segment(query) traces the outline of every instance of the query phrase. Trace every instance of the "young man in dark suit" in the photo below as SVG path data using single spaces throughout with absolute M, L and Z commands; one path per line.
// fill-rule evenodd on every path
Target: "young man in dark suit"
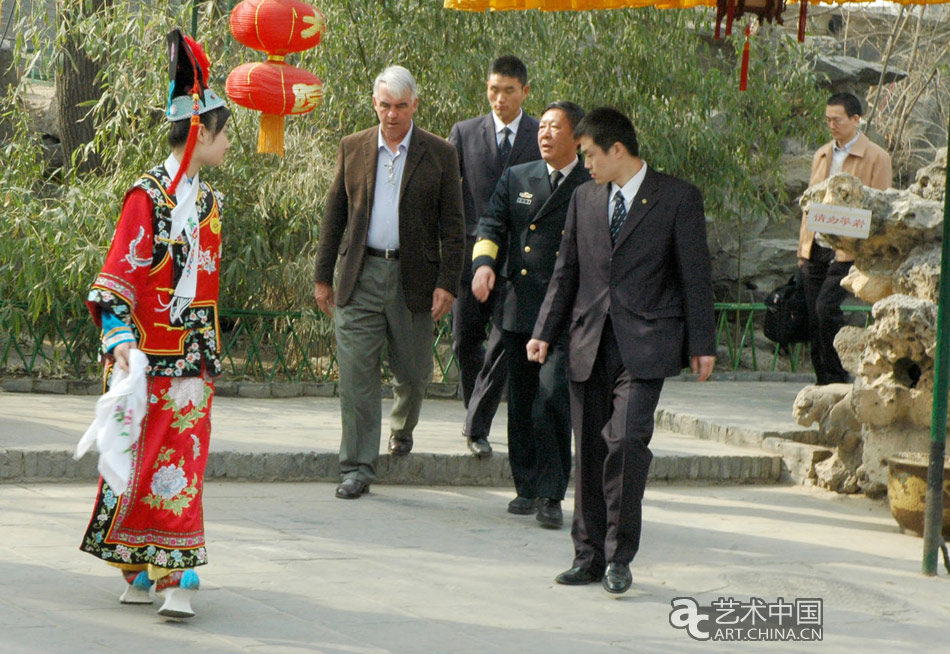
M 376 478 L 381 426 L 381 354 L 385 344 L 393 377 L 394 402 L 390 417 L 389 451 L 396 455 L 408 455 L 432 367 L 433 324 L 449 311 L 457 289 L 462 266 L 463 238 L 462 203 L 455 149 L 444 140 L 414 125 L 413 116 L 418 105 L 417 83 L 407 69 L 394 65 L 382 71 L 373 84 L 373 104 L 380 124 L 341 139 L 335 172 L 321 226 L 315 273 L 315 298 L 320 309 L 335 318 L 342 426 L 340 462 L 343 479 L 335 494 L 342 499 L 358 499 Z M 339 268 L 334 290 L 334 271 Z
M 575 188 L 591 178 L 577 155 L 578 142 L 573 131 L 585 112 L 573 102 L 550 103 L 541 116 L 537 139 L 543 160 L 510 167 L 504 172 L 479 223 L 478 240 L 474 248 L 472 293 L 481 301 L 487 301 L 496 283 L 496 273 L 503 263 L 507 279 L 503 312 L 503 339 L 508 367 L 508 451 L 517 497 L 508 504 L 508 512 L 525 515 L 537 512 L 537 519 L 543 527 L 559 528 L 563 521 L 561 503 L 569 481 L 572 459 L 566 352 L 563 342 L 558 342 L 550 351 L 544 366 L 527 360 L 525 346 L 529 339 L 554 268 L 570 199 Z M 509 244 L 507 261 L 499 260 L 498 253 L 505 244 Z
M 453 305 L 453 349 L 459 365 L 463 398 L 468 412 L 463 430 L 469 448 L 476 457 L 489 457 L 492 451 L 488 440 L 489 430 L 505 385 L 507 369 L 500 329 L 503 285 L 484 303 L 478 301 L 471 292 L 472 271 L 469 266 L 476 236 L 478 222 L 502 173 L 507 167 L 540 159 L 537 141 L 538 121 L 523 112 L 521 106 L 528 93 L 527 68 L 519 58 L 507 55 L 493 61 L 487 80 L 487 96 L 492 109 L 490 113 L 457 123 L 452 128 L 448 140 L 456 147 L 460 167 L 465 218 L 465 265 L 458 298 Z M 490 319 L 493 325 L 486 347 L 485 332 Z
M 527 350 L 528 359 L 545 362 L 552 344 L 568 329 L 571 414 L 578 460 L 572 535 L 576 551 L 573 567 L 557 576 L 557 583 L 580 586 L 600 579 L 608 592 L 623 593 L 633 584 L 629 566 L 639 547 L 643 496 L 652 455 L 648 447 L 653 433 L 654 413 L 664 381 L 689 364 L 702 382 L 710 376 L 716 358 L 713 295 L 702 198 L 695 186 L 649 168 L 640 158 L 635 128 L 626 116 L 613 108 L 598 108 L 589 113 L 576 129 L 587 168 L 594 179 L 574 191 L 556 266 Z

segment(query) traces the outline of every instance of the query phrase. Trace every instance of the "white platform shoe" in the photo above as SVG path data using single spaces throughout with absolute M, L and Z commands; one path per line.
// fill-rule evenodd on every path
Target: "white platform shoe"
M 138 572 L 122 572 L 127 583 L 127 587 L 120 597 L 120 602 L 124 604 L 152 604 L 154 601 L 151 595 L 150 591 L 152 583 L 149 578 L 147 572 L 143 570 Z
M 156 584 L 156 595 L 163 598 L 164 602 L 158 611 L 159 615 L 166 617 L 183 618 L 194 617 L 194 612 L 191 606 L 191 599 L 198 591 L 200 584 L 198 576 L 191 568 L 183 571 L 176 571 L 161 579 Z

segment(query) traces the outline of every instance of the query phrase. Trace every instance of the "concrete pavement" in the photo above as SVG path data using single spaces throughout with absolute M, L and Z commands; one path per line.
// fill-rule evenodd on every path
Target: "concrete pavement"
M 547 654 L 783 652 L 889 654 L 897 651 L 946 652 L 950 578 L 920 576 L 921 539 L 901 534 L 883 503 L 794 485 L 694 486 L 652 484 L 646 492 L 643 543 L 633 568 L 635 586 L 624 596 L 610 596 L 598 586 L 566 587 L 553 584 L 553 576 L 570 565 L 572 549 L 568 532 L 539 529 L 533 519 L 504 513 L 509 494 L 503 488 L 374 486 L 371 494 L 357 501 L 334 500 L 332 483 L 230 483 L 211 480 L 206 486 L 205 509 L 210 564 L 200 569 L 202 588 L 193 603 L 198 616 L 185 623 L 158 617 L 155 606 L 123 606 L 117 600 L 124 583 L 113 569 L 76 549 L 93 507 L 94 483 L 2 484 L 0 490 L 0 648 L 4 654 L 166 654 L 173 652 L 228 654 Z M 740 601 L 815 598 L 823 600 L 823 639 L 819 642 L 763 643 L 698 642 L 669 624 L 672 599 L 685 595 L 707 605 L 721 597 Z
M 744 482 L 807 478 L 814 459 L 828 452 L 807 444 L 814 433 L 793 423 L 790 406 L 802 384 L 791 382 L 709 382 L 670 381 L 665 385 L 657 415 L 657 431 L 652 446 L 656 456 L 651 474 L 656 480 Z M 331 397 L 254 398 L 215 396 L 213 411 L 213 425 L 208 477 L 257 481 L 330 481 L 338 478 L 337 454 L 340 435 L 339 399 Z M 0 392 L 0 482 L 96 478 L 94 453 L 77 463 L 70 458 L 75 445 L 93 417 L 95 396 Z M 497 456 L 479 462 L 469 455 L 460 434 L 465 412 L 460 401 L 427 399 L 416 431 L 414 452 L 406 458 L 392 458 L 385 454 L 390 400 L 384 400 L 380 474 L 385 483 L 511 486 L 506 455 L 506 405 L 502 404 L 490 435 Z

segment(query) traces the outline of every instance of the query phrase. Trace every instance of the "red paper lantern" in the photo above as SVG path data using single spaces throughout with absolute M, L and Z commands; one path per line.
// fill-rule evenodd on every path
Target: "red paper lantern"
M 313 48 L 319 44 L 325 28 L 325 20 L 322 14 L 315 8 L 298 0 L 246 0 L 238 4 L 232 11 L 229 20 L 230 29 L 234 38 L 246 46 L 273 55 L 280 56 Z
M 228 78 L 227 87 L 229 97 L 242 106 L 268 114 L 281 115 L 302 114 L 311 111 L 321 103 L 323 95 L 322 83 L 316 75 L 302 69 L 279 62 L 268 61 L 244 64 L 234 69 Z
M 243 0 L 232 10 L 229 23 L 233 36 L 244 45 L 268 53 L 268 61 L 244 64 L 231 71 L 226 83 L 226 91 L 230 99 L 241 106 L 262 112 L 257 152 L 268 152 L 283 155 L 283 116 L 307 113 L 321 103 L 323 95 L 322 83 L 315 75 L 284 62 L 285 54 L 312 48 L 320 43 L 325 27 L 324 16 L 313 7 L 298 0 Z

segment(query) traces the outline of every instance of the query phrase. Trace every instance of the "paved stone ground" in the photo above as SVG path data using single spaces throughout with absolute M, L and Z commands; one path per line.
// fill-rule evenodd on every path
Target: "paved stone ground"
M 765 451 L 759 447 L 767 434 L 791 443 L 809 433 L 791 421 L 791 406 L 801 383 L 749 382 L 698 383 L 675 381 L 667 383 L 661 398 L 658 427 L 652 446 L 656 455 L 652 477 L 665 480 L 776 481 L 782 474 L 781 458 L 788 453 L 775 448 Z M 339 399 L 330 397 L 299 397 L 280 399 L 215 397 L 213 412 L 213 428 L 208 477 L 229 479 L 330 481 L 338 478 L 337 454 L 340 435 Z M 73 448 L 93 417 L 95 396 L 8 392 L 0 391 L 0 481 L 26 481 L 95 478 L 95 455 L 88 455 L 78 464 L 71 460 Z M 487 461 L 477 461 L 469 456 L 460 432 L 465 413 L 460 401 L 427 399 L 416 431 L 414 454 L 399 460 L 384 456 L 379 470 L 388 483 L 511 485 L 506 457 L 506 405 L 502 403 L 490 438 L 498 455 Z M 390 400 L 384 400 L 381 452 L 385 454 Z M 793 464 L 792 470 L 799 478 L 804 474 Z
M 210 564 L 200 570 L 203 588 L 194 601 L 197 617 L 185 622 L 159 618 L 155 606 L 122 606 L 116 601 L 124 583 L 113 569 L 76 549 L 92 508 L 94 484 L 0 484 L 0 652 L 7 654 L 207 653 L 300 654 L 538 654 L 786 652 L 871 653 L 947 651 L 950 578 L 920 576 L 921 539 L 901 534 L 883 503 L 795 486 L 685 486 L 653 484 L 647 489 L 643 544 L 634 566 L 634 588 L 624 596 L 610 596 L 597 585 L 575 588 L 554 585 L 553 576 L 570 565 L 572 550 L 568 530 L 541 530 L 531 518 L 505 514 L 508 491 L 492 488 L 379 486 L 358 502 L 333 499 L 333 484 L 227 483 L 208 483 L 205 504 Z M 746 603 L 753 596 L 767 600 L 823 599 L 823 641 L 780 644 L 697 642 L 669 624 L 670 601 L 688 595 L 705 604 L 729 596 Z

